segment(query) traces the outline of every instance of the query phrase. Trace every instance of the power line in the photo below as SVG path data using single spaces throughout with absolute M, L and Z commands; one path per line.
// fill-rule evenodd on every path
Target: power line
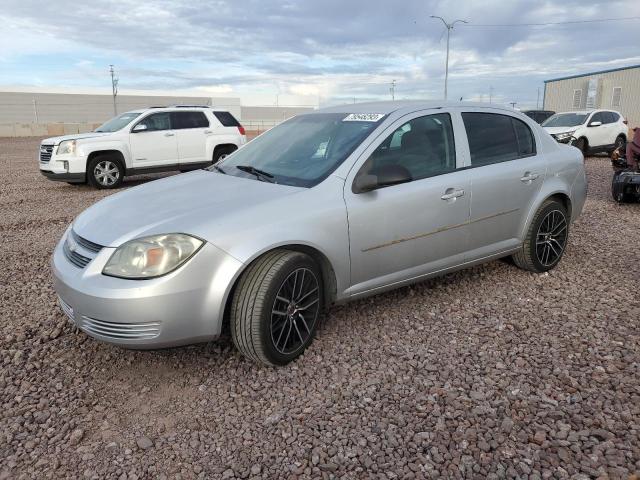
M 537 26 L 571 25 L 576 24 L 582 24 L 606 22 L 624 21 L 633 20 L 640 20 L 640 16 L 636 16 L 632 17 L 609 18 L 603 19 L 581 20 L 557 22 L 535 23 L 523 23 L 501 24 L 476 24 L 470 23 L 461 25 L 464 27 L 514 27 Z

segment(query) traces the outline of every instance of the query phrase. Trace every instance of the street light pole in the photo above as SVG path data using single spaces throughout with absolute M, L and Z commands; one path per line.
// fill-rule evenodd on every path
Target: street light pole
M 115 74 L 114 65 L 110 65 L 110 72 L 112 85 L 113 107 L 114 111 L 114 115 L 117 115 L 117 110 L 116 97 L 118 93 L 118 84 L 119 80 Z
M 445 74 L 444 99 L 447 100 L 448 94 L 448 77 L 449 63 L 450 37 L 450 33 L 456 23 L 468 23 L 467 21 L 458 19 L 450 23 L 446 22 L 444 18 L 437 16 L 432 15 L 429 17 L 440 19 L 443 23 L 447 29 L 446 57 Z

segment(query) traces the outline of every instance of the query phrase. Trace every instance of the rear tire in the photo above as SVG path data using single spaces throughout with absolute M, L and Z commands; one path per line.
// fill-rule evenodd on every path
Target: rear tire
M 221 160 L 222 160 L 232 153 L 238 149 L 234 146 L 222 146 L 220 147 L 216 147 L 213 154 L 212 163 L 214 164 Z
M 564 253 L 567 244 L 569 229 L 569 220 L 566 208 L 557 200 L 549 199 L 543 203 L 536 213 L 530 225 L 521 249 L 512 257 L 515 264 L 522 269 L 539 273 L 551 270 L 558 264 Z
M 614 147 L 611 151 L 610 153 L 611 153 L 616 150 L 624 147 L 626 143 L 626 139 L 623 135 L 619 135 L 616 139 L 614 143 Z
M 230 316 L 230 325 L 232 340 L 237 349 L 248 358 L 267 365 L 285 365 L 301 355 L 313 339 L 319 319 L 323 295 L 323 288 L 321 272 L 315 262 L 306 254 L 282 249 L 278 249 L 268 253 L 254 262 L 241 276 L 232 300 Z
M 111 189 L 118 188 L 122 183 L 124 175 L 124 168 L 120 160 L 108 155 L 99 155 L 89 161 L 87 167 L 87 179 L 90 185 L 99 189 Z

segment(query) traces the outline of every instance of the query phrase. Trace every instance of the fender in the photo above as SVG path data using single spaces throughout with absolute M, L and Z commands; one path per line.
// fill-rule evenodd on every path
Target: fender
M 125 162 L 125 169 L 132 168 L 132 163 L 130 149 L 128 144 L 120 140 L 113 139 L 107 141 L 83 143 L 78 145 L 78 149 L 79 155 L 83 157 L 87 161 L 90 155 L 103 151 L 115 150 L 121 153 Z
M 225 144 L 234 145 L 238 148 L 242 146 L 238 135 L 224 134 L 214 134 L 209 135 L 206 139 L 206 155 L 208 159 L 212 159 L 215 148 L 219 145 Z

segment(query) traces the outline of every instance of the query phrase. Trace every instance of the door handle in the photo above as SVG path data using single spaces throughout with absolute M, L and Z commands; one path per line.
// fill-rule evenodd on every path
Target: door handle
M 443 200 L 451 200 L 464 196 L 465 191 L 461 189 L 457 189 L 449 188 L 445 191 L 445 194 L 441 196 L 442 201 Z
M 538 178 L 539 176 L 539 174 L 530 172 L 525 172 L 524 176 L 519 179 L 524 183 L 529 183 Z
M 205 129 L 204 134 L 210 134 L 213 132 L 210 130 L 206 130 Z
M 175 134 L 171 132 L 168 132 L 163 135 L 166 137 L 171 137 L 175 135 Z

